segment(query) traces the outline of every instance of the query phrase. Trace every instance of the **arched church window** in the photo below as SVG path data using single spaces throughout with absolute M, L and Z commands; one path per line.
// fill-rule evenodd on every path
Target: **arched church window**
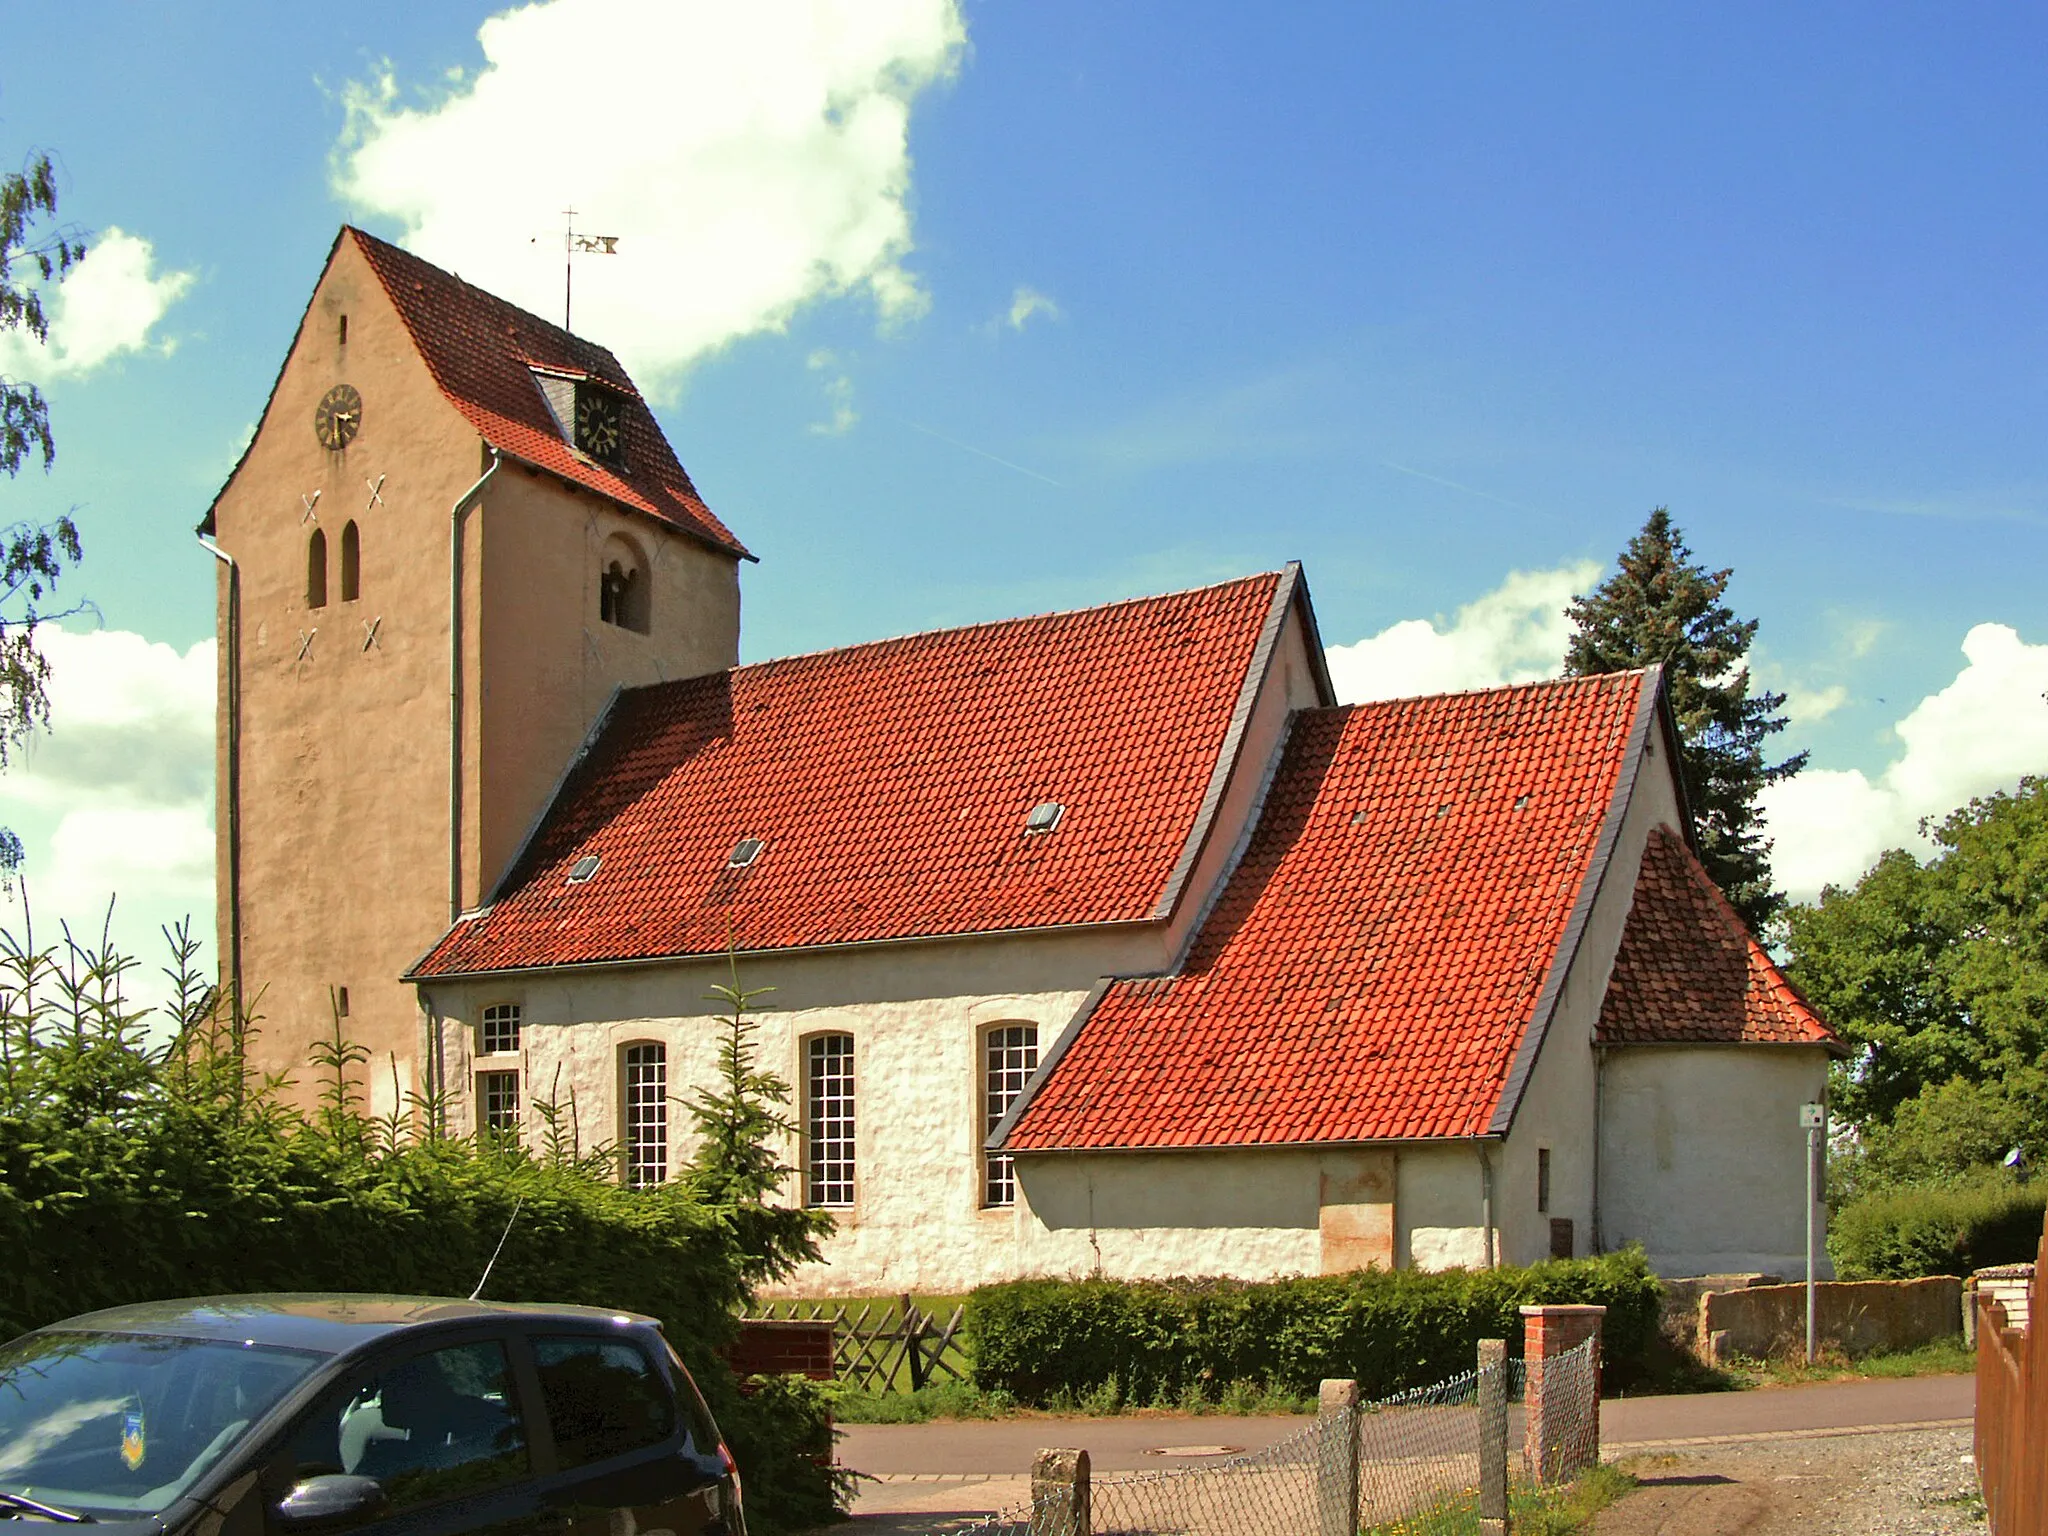
M 360 595 L 360 538 L 357 524 L 352 520 L 345 525 L 341 535 L 340 568 L 341 600 L 345 602 L 356 601 Z
M 804 1086 L 805 1154 L 804 1158 L 805 1204 L 822 1208 L 848 1208 L 855 1203 L 855 1061 L 853 1036 L 843 1032 L 811 1036 L 804 1044 L 806 1072 Z
M 324 530 L 315 527 L 308 542 L 306 597 L 308 609 L 324 608 L 327 602 L 328 552 Z
M 620 1049 L 626 1181 L 630 1187 L 641 1188 L 664 1182 L 668 1175 L 667 1121 L 668 1082 L 665 1046 L 659 1042 L 643 1041 L 629 1044 Z
M 1010 1111 L 1038 1064 L 1038 1027 L 1031 1023 L 1000 1023 L 989 1027 L 983 1032 L 982 1117 L 980 1136 L 985 1140 Z M 983 1153 L 983 1205 L 993 1207 L 1015 1205 L 1017 1196 L 1017 1183 L 1013 1158 L 1007 1153 Z
M 651 582 L 645 558 L 634 543 L 621 534 L 613 534 L 606 540 L 600 555 L 599 576 L 600 620 L 606 624 L 646 634 L 651 626 Z

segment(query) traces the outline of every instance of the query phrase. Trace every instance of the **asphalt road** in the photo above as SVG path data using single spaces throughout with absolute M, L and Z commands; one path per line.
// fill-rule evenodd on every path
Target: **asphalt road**
M 1108 1471 L 1200 1464 L 1213 1456 L 1161 1455 L 1162 1450 L 1226 1448 L 1257 1451 L 1303 1428 L 1307 1421 L 1293 1416 L 1244 1418 L 1147 1414 L 1113 1418 L 1025 1418 L 902 1425 L 843 1425 L 838 1458 L 843 1465 L 874 1476 L 1027 1477 L 1033 1457 L 1044 1447 L 1086 1447 L 1095 1470 Z M 1607 1445 L 1717 1440 L 1970 1419 L 1974 1412 L 1974 1378 L 1966 1375 L 1846 1382 L 1723 1393 L 1616 1399 L 1602 1405 L 1602 1440 Z

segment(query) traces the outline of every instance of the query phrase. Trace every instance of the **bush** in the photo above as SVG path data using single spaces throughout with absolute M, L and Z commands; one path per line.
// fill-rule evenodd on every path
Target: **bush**
M 1605 1351 L 1611 1376 L 1620 1381 L 1639 1368 L 1657 1324 L 1660 1288 L 1638 1248 L 1596 1259 L 1551 1261 L 1523 1268 L 1435 1272 L 1367 1270 L 1351 1274 L 1256 1283 L 1211 1278 L 1152 1282 L 1029 1280 L 981 1287 L 968 1300 L 967 1328 L 978 1385 L 1032 1404 L 1109 1389 L 1137 1402 L 1198 1392 L 1213 1397 L 1225 1382 L 1251 1382 L 1281 1392 L 1312 1396 L 1323 1378 L 1356 1378 L 1369 1398 L 1431 1384 L 1472 1368 L 1479 1338 L 1502 1338 L 1519 1355 L 1523 1330 L 1518 1308 L 1526 1304 L 1589 1303 L 1607 1306 Z
M 1957 1185 L 1889 1188 L 1854 1200 L 1833 1215 L 1826 1245 L 1838 1275 L 1845 1279 L 1901 1279 L 1937 1275 L 1966 1276 L 1977 1268 L 2034 1260 L 2042 1238 L 2044 1215 L 2048 1210 L 2048 1185 L 2019 1185 L 2000 1175 L 1989 1175 L 1975 1182 Z
M 180 936 L 176 1045 L 156 1049 L 119 996 L 127 959 L 106 953 L 37 951 L 0 933 L 0 1249 L 15 1255 L 0 1271 L 0 1338 L 103 1307 L 153 1299 L 271 1291 L 328 1291 L 467 1296 L 504 1238 L 485 1292 L 492 1301 L 580 1303 L 656 1316 L 704 1391 L 747 1478 L 757 1532 L 817 1525 L 835 1517 L 829 1419 L 823 1396 L 804 1384 L 766 1383 L 744 1398 L 719 1356 L 755 1278 L 787 1271 L 808 1230 L 750 1210 L 744 1194 L 712 1187 L 696 1169 L 653 1189 L 622 1188 L 610 1150 L 552 1147 L 537 1154 L 502 1139 L 440 1134 L 436 1106 L 416 1099 L 403 1113 L 374 1119 L 361 1109 L 365 1053 L 336 1033 L 315 1051 L 322 1106 L 310 1116 L 283 1105 L 274 1085 L 251 1081 L 246 1065 L 248 1021 L 226 1015 L 188 972 L 192 946 Z

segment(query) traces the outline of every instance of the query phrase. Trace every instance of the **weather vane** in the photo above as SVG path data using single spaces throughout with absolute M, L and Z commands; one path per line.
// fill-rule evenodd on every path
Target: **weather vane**
M 564 331 L 571 330 L 573 287 L 573 258 L 577 253 L 616 255 L 618 237 L 607 235 L 579 235 L 574 231 L 573 220 L 577 211 L 572 207 L 565 210 L 565 231 L 564 235 L 565 267 Z

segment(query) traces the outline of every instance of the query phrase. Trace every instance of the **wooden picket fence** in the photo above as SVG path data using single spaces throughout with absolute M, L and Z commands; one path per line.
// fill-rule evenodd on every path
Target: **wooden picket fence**
M 2048 1373 L 2048 1220 L 2044 1220 L 2044 1231 L 2031 1284 L 2027 1330 L 2011 1328 L 2005 1309 L 1989 1293 L 1979 1291 L 1977 1330 L 1977 1404 L 1975 1426 L 1976 1463 L 1993 1536 L 2048 1536 Z
M 944 1322 L 906 1297 L 837 1301 L 784 1300 L 759 1302 L 757 1316 L 771 1320 L 829 1321 L 834 1324 L 834 1352 L 839 1381 L 876 1393 L 918 1389 L 945 1381 L 970 1382 L 973 1368 L 963 1338 L 964 1306 L 955 1306 Z

